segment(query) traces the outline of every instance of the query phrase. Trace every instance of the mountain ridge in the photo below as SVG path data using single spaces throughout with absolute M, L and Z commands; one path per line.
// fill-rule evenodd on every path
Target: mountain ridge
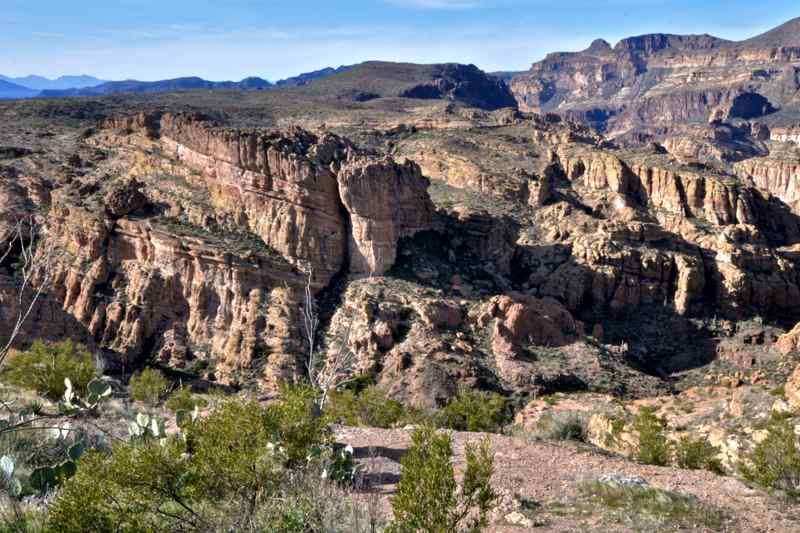
M 183 77 L 171 79 L 154 81 L 150 82 L 135 80 L 128 80 L 109 82 L 93 87 L 79 89 L 55 90 L 42 91 L 40 96 L 47 98 L 56 98 L 72 96 L 98 96 L 128 93 L 146 94 L 150 93 L 180 91 L 203 89 L 229 89 L 258 90 L 273 87 L 272 83 L 259 77 L 248 77 L 238 82 L 228 81 L 214 82 L 198 77 Z
M 29 88 L 0 79 L 0 99 L 28 98 L 36 95 L 39 92 Z
M 510 83 L 520 108 L 525 111 L 561 113 L 597 128 L 615 138 L 648 130 L 660 135 L 675 129 L 677 124 L 737 117 L 751 119 L 769 115 L 792 114 L 800 101 L 800 74 L 796 66 L 800 58 L 800 18 L 796 18 L 754 37 L 740 41 L 727 40 L 708 34 L 682 35 L 663 33 L 650 33 L 622 39 L 612 48 L 608 42 L 598 39 L 581 52 L 554 52 L 532 65 L 529 71 L 513 78 Z
M 83 74 L 81 75 L 66 75 L 53 79 L 36 75 L 30 75 L 22 77 L 11 77 L 0 75 L 0 80 L 6 81 L 26 88 L 38 91 L 47 90 L 55 90 L 78 89 L 100 85 L 108 81 L 87 75 Z

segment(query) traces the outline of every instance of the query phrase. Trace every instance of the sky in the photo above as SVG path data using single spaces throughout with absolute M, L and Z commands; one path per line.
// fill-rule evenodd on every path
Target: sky
M 0 74 L 15 76 L 34 74 L 48 76 L 87 74 L 110 80 L 130 79 L 153 80 L 195 75 L 212 80 L 238 80 L 251 75 L 274 80 L 325 67 L 352 64 L 367 60 L 405 61 L 419 63 L 457 62 L 475 64 L 486 71 L 525 70 L 550 52 L 581 50 L 596 38 L 604 38 L 613 44 L 623 37 L 648 33 L 706 33 L 737 40 L 756 35 L 800 15 L 798 0 L 323 0 L 3 0 L 0 15 Z

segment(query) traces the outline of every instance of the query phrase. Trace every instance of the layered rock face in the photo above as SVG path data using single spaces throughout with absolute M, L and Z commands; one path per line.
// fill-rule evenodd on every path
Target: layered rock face
M 314 294 L 326 287 L 335 275 L 381 275 L 394 263 L 398 241 L 430 226 L 432 209 L 426 190 L 428 183 L 414 163 L 396 164 L 392 159 L 363 157 L 348 141 L 333 135 L 315 136 L 298 128 L 285 132 L 247 132 L 218 128 L 195 116 L 166 114 L 158 120 L 145 115 L 109 120 L 96 141 L 124 147 L 136 162 L 131 170 L 138 178 L 97 184 L 89 196 L 74 187 L 63 188 L 54 198 L 48 220 L 48 241 L 61 252 L 52 268 L 55 278 L 53 297 L 62 303 L 65 313 L 84 326 L 90 338 L 114 355 L 110 362 L 118 367 L 136 365 L 144 354 L 183 369 L 198 364 L 215 367 L 215 378 L 238 382 L 249 377 L 270 388 L 281 380 L 297 379 L 304 371 L 300 310 L 304 304 L 306 282 L 310 275 Z M 199 218 L 179 197 L 158 192 L 164 168 L 183 173 L 180 180 L 196 202 L 208 202 L 209 212 Z
M 782 146 L 772 144 L 769 155 L 749 159 L 736 163 L 734 168 L 738 176 L 771 193 L 790 206 L 796 212 L 800 212 L 800 160 L 800 150 L 787 146 Z
M 592 124 L 614 135 L 621 135 L 637 129 L 652 132 L 673 128 L 681 122 L 713 119 L 758 118 L 794 101 L 800 87 L 795 64 L 800 56 L 800 48 L 788 36 L 798 29 L 798 21 L 792 21 L 790 30 L 777 35 L 782 41 L 758 38 L 737 43 L 708 36 L 646 35 L 622 40 L 613 48 L 601 40 L 582 52 L 549 54 L 546 59 L 533 65 L 530 72 L 512 79 L 511 87 L 522 110 L 559 111 Z
M 63 309 L 85 327 L 97 344 L 117 355 L 110 362 L 121 367 L 136 365 L 143 354 L 152 354 L 158 360 L 183 369 L 197 361 L 218 363 L 219 377 L 226 377 L 231 371 L 249 369 L 256 357 L 270 357 L 270 363 L 263 378 L 272 386 L 280 379 L 291 379 L 296 371 L 293 356 L 301 349 L 292 324 L 298 319 L 299 296 L 304 283 L 302 274 L 280 259 L 256 255 L 243 259 L 206 241 L 202 235 L 176 235 L 157 220 L 106 217 L 77 206 L 62 206 L 57 198 L 50 215 L 50 238 L 62 252 L 53 266 L 53 296 L 63 303 Z
M 798 310 L 794 295 L 800 294 L 800 286 L 792 253 L 775 253 L 770 247 L 796 244 L 800 238 L 798 218 L 783 202 L 757 189 L 742 186 L 733 176 L 681 169 L 656 155 L 633 157 L 625 161 L 606 151 L 564 146 L 559 156 L 566 174 L 575 184 L 593 190 L 614 193 L 607 201 L 617 221 L 603 224 L 595 234 L 573 240 L 572 254 L 577 263 L 560 267 L 572 272 L 570 278 L 581 281 L 568 292 L 563 289 L 571 284 L 550 282 L 548 290 L 572 300 L 575 308 L 587 301 L 608 305 L 613 313 L 635 306 L 669 300 L 680 313 L 689 311 L 692 302 L 713 300 L 715 305 L 735 313 L 755 307 L 764 312 L 790 315 Z M 657 220 L 658 225 L 646 224 L 648 218 Z
M 775 317 L 792 317 L 799 309 L 795 299 L 799 286 L 793 249 L 800 238 L 798 216 L 792 212 L 794 179 L 773 183 L 750 176 L 744 169 L 751 165 L 772 165 L 779 153 L 770 141 L 745 144 L 744 138 L 765 133 L 755 126 L 717 124 L 708 136 L 708 146 L 726 150 L 702 165 L 692 154 L 676 158 L 677 141 L 666 148 L 655 144 L 621 150 L 573 123 L 517 113 L 518 117 L 507 133 L 485 141 L 482 150 L 465 134 L 457 144 L 448 134 L 433 142 L 426 136 L 402 141 L 400 152 L 420 159 L 427 173 L 457 188 L 493 196 L 517 206 L 524 204 L 532 207 L 538 235 L 523 242 L 519 235 L 510 239 L 516 272 L 527 290 L 557 299 L 576 315 L 590 310 L 597 316 L 623 316 L 635 309 L 667 305 L 683 315 L 702 313 L 710 306 L 738 317 L 756 311 Z M 486 152 L 506 156 L 517 153 L 530 166 L 508 168 L 501 157 L 486 157 Z M 696 138 L 684 138 L 687 149 L 696 145 Z M 495 238 L 490 241 L 497 247 L 509 238 Z M 500 224 L 500 219 L 489 220 L 487 226 Z M 787 164 L 796 156 L 785 154 Z M 731 165 L 727 160 L 743 159 Z M 522 130 L 529 138 L 519 138 Z
M 210 191 L 214 207 L 230 216 L 236 224 L 247 227 L 280 253 L 291 260 L 308 263 L 323 286 L 346 266 L 354 274 L 382 274 L 393 263 L 397 240 L 426 227 L 430 223 L 431 206 L 425 192 L 427 185 L 418 166 L 411 162 L 401 165 L 389 160 L 376 161 L 358 156 L 352 146 L 341 138 L 331 135 L 319 138 L 300 130 L 294 130 L 287 136 L 279 134 L 264 134 L 216 129 L 194 117 L 166 115 L 161 119 L 161 144 L 165 152 L 202 175 Z

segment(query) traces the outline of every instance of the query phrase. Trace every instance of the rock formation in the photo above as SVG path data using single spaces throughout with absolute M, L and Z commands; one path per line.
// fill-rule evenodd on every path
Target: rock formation
M 115 355 L 111 363 L 118 366 L 137 364 L 143 355 L 183 368 L 200 362 L 216 368 L 216 378 L 241 380 L 246 372 L 262 372 L 253 377 L 264 386 L 275 386 L 281 380 L 298 378 L 303 371 L 300 315 L 307 276 L 312 274 L 314 293 L 324 288 L 336 274 L 380 275 L 393 265 L 398 240 L 427 227 L 431 221 L 430 201 L 426 195 L 427 182 L 416 165 L 362 156 L 345 140 L 332 135 L 318 137 L 297 128 L 288 132 L 246 132 L 217 128 L 195 116 L 166 114 L 157 122 L 147 115 L 107 120 L 100 143 L 139 136 L 138 142 L 120 142 L 140 156 L 144 146 L 153 155 L 132 169 L 138 178 L 100 184 L 98 192 L 88 197 L 72 186 L 55 194 L 48 220 L 48 238 L 62 253 L 53 268 L 55 279 L 53 297 L 62 302 L 64 311 L 84 326 L 95 342 Z M 195 222 L 181 203 L 146 189 L 161 178 L 162 165 L 174 170 L 181 166 L 189 189 L 208 198 L 210 212 Z M 236 226 L 224 231 L 219 228 L 232 222 Z M 98 201 L 106 210 L 94 209 Z
M 522 110 L 557 111 L 588 122 L 613 135 L 620 135 L 636 130 L 655 133 L 660 129 L 672 129 L 683 123 L 700 120 L 752 119 L 767 115 L 793 102 L 800 88 L 800 78 L 795 64 L 800 56 L 800 48 L 795 37 L 800 24 L 796 19 L 776 30 L 747 41 L 732 42 L 705 35 L 676 35 L 654 34 L 624 39 L 612 48 L 606 42 L 598 41 L 582 52 L 549 54 L 543 61 L 534 64 L 529 72 L 513 79 L 510 85 Z

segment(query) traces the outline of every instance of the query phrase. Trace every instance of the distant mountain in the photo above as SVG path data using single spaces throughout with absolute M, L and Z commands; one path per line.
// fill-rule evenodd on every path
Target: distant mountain
M 787 22 L 782 25 L 762 34 L 737 44 L 753 48 L 774 47 L 800 47 L 800 16 Z
M 275 86 L 280 87 L 294 87 L 306 85 L 312 81 L 318 79 L 344 72 L 353 68 L 358 65 L 351 65 L 347 66 L 341 66 L 338 68 L 329 67 L 319 70 L 301 74 L 296 76 L 281 80 L 275 83 Z
M 529 72 L 512 78 L 511 87 L 522 111 L 557 112 L 587 123 L 612 137 L 635 136 L 643 133 L 661 136 L 669 129 L 675 130 L 677 123 L 688 124 L 712 120 L 751 119 L 784 113 L 787 120 L 793 120 L 794 107 L 800 100 L 800 77 L 797 73 L 797 63 L 800 58 L 800 18 L 795 18 L 765 33 L 744 41 L 731 41 L 704 34 L 700 35 L 646 34 L 623 39 L 613 47 L 602 39 L 595 40 L 588 49 L 578 52 L 559 52 L 548 54 L 544 60 L 534 63 Z
M 516 107 L 516 102 L 507 85 L 501 80 L 485 73 L 473 65 L 454 64 L 456 63 L 423 65 L 418 64 L 371 61 L 349 67 L 345 71 L 325 77 L 298 89 L 308 93 L 348 100 L 362 102 L 378 98 L 395 97 L 418 99 L 443 99 L 490 110 L 506 107 Z
M 497 71 L 488 73 L 489 75 L 499 79 L 507 83 L 508 84 L 515 77 L 524 74 L 528 71 Z
M 57 90 L 46 90 L 41 93 L 42 97 L 96 96 L 126 93 L 136 93 L 140 94 L 183 91 L 201 89 L 234 89 L 249 90 L 266 89 L 273 86 L 269 81 L 256 77 L 246 78 L 239 82 L 228 81 L 214 82 L 197 77 L 186 77 L 174 79 L 148 82 L 133 80 L 107 82 L 97 86 L 77 89 Z
M 8 99 L 29 98 L 37 95 L 38 91 L 27 88 L 4 80 L 0 80 L 0 99 Z
M 0 80 L 8 82 L 30 89 L 38 91 L 47 90 L 55 90 L 78 89 L 96 86 L 106 82 L 106 80 L 102 80 L 94 77 L 85 75 L 71 76 L 62 76 L 54 80 L 39 76 L 33 75 L 15 78 L 0 75 Z

